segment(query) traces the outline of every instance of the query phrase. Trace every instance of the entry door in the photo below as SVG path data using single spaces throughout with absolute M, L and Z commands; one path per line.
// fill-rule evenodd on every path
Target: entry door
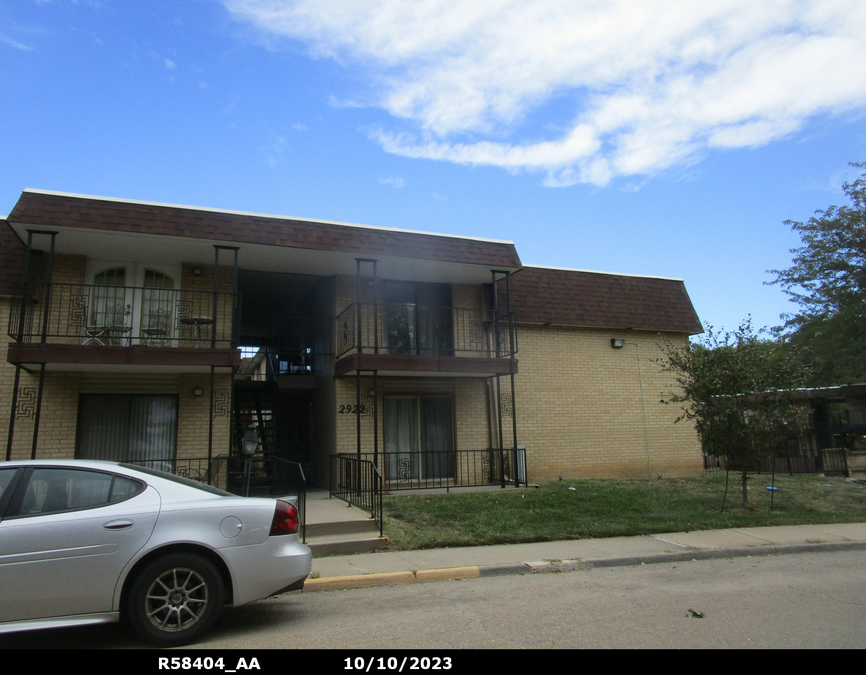
M 385 400 L 385 443 L 387 480 L 394 482 L 406 482 L 454 478 L 454 455 L 452 401 L 450 397 L 433 397 L 387 396 Z

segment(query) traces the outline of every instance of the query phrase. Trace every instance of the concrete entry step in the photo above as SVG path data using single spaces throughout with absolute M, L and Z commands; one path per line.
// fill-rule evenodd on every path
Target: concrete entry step
M 336 555 L 347 555 L 372 552 L 377 550 L 388 541 L 387 537 L 360 538 L 352 535 L 333 535 L 313 538 L 307 537 L 307 544 L 311 550 L 314 558 L 321 558 Z
M 308 540 L 312 537 L 321 537 L 333 535 L 352 535 L 361 534 L 368 537 L 373 536 L 378 537 L 378 526 L 374 519 L 368 517 L 364 520 L 351 520 L 311 523 L 307 522 L 306 531 Z
M 386 537 L 380 537 L 377 522 L 367 513 L 335 498 L 330 498 L 327 490 L 312 488 L 307 492 L 306 507 L 306 542 L 315 557 L 319 558 L 334 555 L 345 555 L 375 551 L 387 541 Z

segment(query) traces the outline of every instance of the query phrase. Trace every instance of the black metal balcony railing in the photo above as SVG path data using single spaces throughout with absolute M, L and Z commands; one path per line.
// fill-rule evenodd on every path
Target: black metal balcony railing
M 244 314 L 240 331 L 240 342 L 247 355 L 252 355 L 252 361 L 242 364 L 241 379 L 268 380 L 277 375 L 298 375 L 329 374 L 332 355 L 332 320 L 299 316 L 269 316 Z
M 519 485 L 526 483 L 526 448 L 497 448 L 478 450 L 390 452 L 382 453 L 340 454 L 339 457 L 349 457 L 375 463 L 381 474 L 387 490 L 450 488 Z M 331 482 L 339 488 L 340 484 Z
M 10 313 L 8 335 L 17 342 L 111 346 L 205 347 L 229 348 L 237 344 L 235 332 L 239 304 L 237 294 L 175 289 L 54 283 L 23 284 Z
M 336 352 L 338 358 L 359 349 L 366 353 L 409 355 L 444 356 L 509 357 L 517 353 L 516 321 L 513 313 L 492 310 L 428 306 L 411 304 L 360 304 L 353 303 L 339 314 L 336 321 Z

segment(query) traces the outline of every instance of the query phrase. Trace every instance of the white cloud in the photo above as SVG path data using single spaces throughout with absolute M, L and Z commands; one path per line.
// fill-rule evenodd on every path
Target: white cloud
M 175 62 L 170 59 L 165 58 L 167 59 L 164 59 L 164 64 L 167 69 L 172 70 L 177 68 Z
M 4 43 L 16 49 L 24 51 L 32 51 L 34 48 L 11 38 L 5 37 L 7 36 L 0 35 L 0 42 Z
M 405 183 L 403 178 L 399 177 L 392 178 L 381 178 L 377 181 L 381 184 L 386 185 L 391 185 L 395 188 L 399 189 L 404 187 Z
M 283 161 L 284 157 L 284 151 L 288 145 L 286 138 L 282 136 L 277 135 L 272 143 L 264 147 L 263 148 L 266 162 L 272 167 L 275 167 Z
M 307 130 L 307 128 L 304 124 L 300 123 L 295 123 L 292 128 L 296 131 L 302 132 Z
M 329 98 L 328 102 L 331 107 L 338 108 L 360 108 L 364 106 L 359 103 L 352 100 L 346 99 L 340 99 L 332 95 Z
M 710 149 L 758 146 L 796 133 L 811 116 L 866 108 L 866 3 L 856 0 L 572 0 L 486 0 L 469 4 L 460 0 L 222 0 L 236 18 L 252 23 L 273 46 L 281 39 L 301 40 L 315 58 L 333 58 L 368 79 L 364 105 L 381 107 L 393 117 L 393 129 L 380 129 L 370 134 L 386 151 L 404 156 L 545 172 L 547 185 L 604 184 L 616 176 L 647 175 L 670 166 L 696 161 Z M 331 96 L 331 106 L 349 107 L 361 105 Z

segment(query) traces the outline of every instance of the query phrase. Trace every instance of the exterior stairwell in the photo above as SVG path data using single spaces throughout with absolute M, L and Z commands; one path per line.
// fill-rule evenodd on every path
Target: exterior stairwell
M 374 551 L 387 542 L 387 537 L 380 537 L 377 523 L 369 514 L 339 499 L 331 498 L 329 490 L 309 487 L 306 491 L 305 510 L 305 540 L 315 557 L 361 553 Z M 279 442 L 279 406 L 274 404 L 279 393 L 274 382 L 248 381 L 236 383 L 236 417 L 241 423 L 236 431 L 239 439 L 251 423 L 255 423 L 264 449 L 275 449 Z M 250 496 L 275 496 L 286 492 L 286 488 L 278 478 L 281 474 L 275 458 L 258 456 L 253 460 L 250 481 Z M 240 493 L 243 480 L 243 458 L 238 456 L 231 464 L 230 481 L 236 492 Z M 288 490 L 294 495 L 298 490 L 293 486 Z

